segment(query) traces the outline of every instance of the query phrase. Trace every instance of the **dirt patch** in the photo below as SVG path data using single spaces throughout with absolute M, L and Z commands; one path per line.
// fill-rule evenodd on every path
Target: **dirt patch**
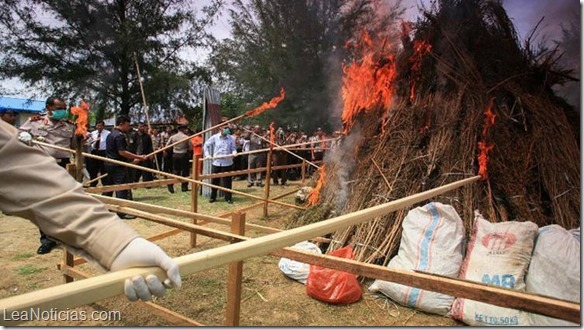
M 366 280 L 362 285 L 364 296 L 358 303 L 342 306 L 332 305 L 315 300 L 307 296 L 304 285 L 288 278 L 281 273 L 278 267 L 279 258 L 267 255 L 248 259 L 244 262 L 240 325 L 245 326 L 449 326 L 460 324 L 449 318 L 424 313 L 397 305 L 384 298 L 366 292 L 372 280 Z M 0 273 L 0 299 L 58 285 L 63 283 L 63 278 L 56 265 L 63 258 L 63 249 L 57 249 L 46 255 L 37 255 L 39 233 L 35 226 L 22 218 L 0 215 L 3 224 L 0 237 L 0 257 L 5 264 Z M 222 326 L 225 320 L 227 265 L 184 277 L 182 289 L 169 291 L 165 297 L 153 300 L 158 304 L 208 326 Z M 88 314 L 95 312 L 120 311 L 120 320 L 80 321 L 31 321 L 21 324 L 28 326 L 168 326 L 173 324 L 149 310 L 128 301 L 123 295 L 76 308 L 70 310 Z M 173 257 L 222 246 L 227 243 L 198 235 L 197 248 L 189 248 L 190 235 L 184 232 L 156 242 Z M 167 194 L 165 187 L 134 191 L 135 200 L 186 210 L 190 209 L 190 193 Z M 284 228 L 286 218 L 293 212 L 278 206 L 270 206 L 269 216 L 264 219 L 261 207 L 246 212 L 247 221 L 278 228 Z M 256 203 L 248 198 L 234 197 L 234 206 L 221 201 L 210 205 L 204 198 L 199 205 L 199 210 L 204 213 L 218 214 Z M 169 230 L 168 227 L 139 219 L 126 222 L 146 237 Z M 297 182 L 288 187 L 272 187 L 271 194 L 275 196 L 299 186 Z M 80 265 L 79 269 L 91 274 L 100 274 L 99 270 L 91 265 Z M 208 226 L 228 231 L 226 226 L 210 224 Z M 235 181 L 235 187 L 244 189 L 245 182 Z M 264 193 L 258 189 L 248 191 L 258 195 Z M 282 200 L 293 203 L 293 195 Z M 251 231 L 247 235 L 258 236 L 259 232 Z

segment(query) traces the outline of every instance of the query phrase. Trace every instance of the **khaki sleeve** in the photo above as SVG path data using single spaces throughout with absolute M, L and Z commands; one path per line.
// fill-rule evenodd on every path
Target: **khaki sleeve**
M 17 140 L 17 129 L 0 120 L 0 210 L 6 214 L 22 217 L 30 220 L 48 235 L 72 247 L 86 251 L 104 267 L 109 270 L 112 262 L 122 249 L 131 241 L 139 236 L 134 230 L 117 217 L 114 213 L 110 213 L 100 201 L 84 193 L 80 184 L 76 181 L 62 168 L 56 164 L 55 160 L 37 148 L 27 146 Z

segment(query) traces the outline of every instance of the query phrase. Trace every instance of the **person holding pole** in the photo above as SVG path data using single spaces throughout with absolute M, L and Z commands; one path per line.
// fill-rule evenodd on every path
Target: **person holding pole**
M 234 137 L 229 134 L 230 131 L 226 124 L 220 127 L 220 132 L 212 136 L 204 143 L 204 157 L 214 157 L 228 155 L 236 156 L 237 150 Z M 212 163 L 212 174 L 232 171 L 233 167 L 233 157 L 222 158 L 214 159 Z M 221 178 L 213 178 L 211 182 L 213 185 L 217 185 L 221 184 L 222 187 L 230 189 L 232 188 L 232 176 Z M 212 188 L 211 195 L 209 202 L 212 203 L 216 201 L 217 193 L 217 188 Z M 225 199 L 229 204 L 233 204 L 231 192 L 225 192 Z
M 126 135 L 131 129 L 131 121 L 129 117 L 122 115 L 116 118 L 116 126 L 111 134 L 109 134 L 106 140 L 106 157 L 112 159 L 120 161 L 131 161 L 134 165 L 147 159 L 146 156 L 136 154 L 128 151 L 128 145 Z M 130 182 L 129 171 L 128 173 L 127 167 L 111 163 L 106 163 L 105 167 L 108 174 L 108 182 L 113 185 L 125 184 Z M 117 190 L 115 193 L 117 198 L 131 200 L 131 195 L 129 190 Z M 123 213 L 117 213 L 123 219 L 134 219 L 135 216 Z M 113 192 L 103 194 L 108 196 L 112 196 Z
M 20 128 L 19 139 L 28 144 L 34 139 L 63 147 L 73 147 L 74 139 L 75 124 L 67 120 L 67 106 L 64 100 L 59 97 L 51 96 L 46 101 L 45 108 L 46 114 L 29 118 Z M 37 250 L 37 254 L 45 254 L 50 252 L 58 244 L 40 229 L 40 240 L 41 244 Z M 47 153 L 55 159 L 58 165 L 64 168 L 70 161 L 70 154 L 64 152 L 46 148 L 41 148 Z
M 107 270 L 115 271 L 133 267 L 158 266 L 166 272 L 168 279 L 162 281 L 156 276 L 151 274 L 144 277 L 139 275 L 125 280 L 124 291 L 129 300 L 150 300 L 153 296 L 163 296 L 167 288 L 181 286 L 181 280 L 178 264 L 165 253 L 161 248 L 141 237 L 135 231 L 107 209 L 100 201 L 84 193 L 81 185 L 49 156 L 39 148 L 22 143 L 17 138 L 16 129 L 4 122 L 0 121 L 0 182 L 0 210 L 6 214 L 22 217 L 29 220 L 53 239 L 60 242 L 71 252 L 81 256 Z

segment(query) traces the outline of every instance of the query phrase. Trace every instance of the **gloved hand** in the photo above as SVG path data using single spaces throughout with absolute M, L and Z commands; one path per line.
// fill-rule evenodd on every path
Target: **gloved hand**
M 32 146 L 32 136 L 30 133 L 26 132 L 20 132 L 18 136 L 18 140 L 29 146 Z
M 157 266 L 163 269 L 166 273 L 168 277 L 163 283 L 152 273 L 145 278 L 138 274 L 130 279 L 125 280 L 124 289 L 126 295 L 130 301 L 143 300 L 151 300 L 152 295 L 160 297 L 164 295 L 167 287 L 181 287 L 181 279 L 178 264 L 165 253 L 160 247 L 140 237 L 131 241 L 119 254 L 114 260 L 111 266 L 111 270 L 115 271 L 133 267 L 150 266 Z

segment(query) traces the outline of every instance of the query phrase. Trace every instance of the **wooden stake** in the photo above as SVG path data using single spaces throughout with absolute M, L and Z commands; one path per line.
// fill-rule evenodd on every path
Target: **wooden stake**
M 76 135 L 75 137 L 76 141 L 75 152 L 75 160 L 76 172 L 74 176 L 73 176 L 78 182 L 82 182 L 83 178 L 83 173 L 82 171 L 84 166 L 83 147 L 83 137 L 81 136 Z
M 63 256 L 63 264 L 64 264 L 66 268 L 73 268 L 74 266 L 74 256 L 66 249 L 64 249 Z M 77 163 L 78 157 L 76 160 L 75 164 L 70 163 L 66 165 L 66 168 L 68 172 L 72 177 L 76 178 L 77 172 L 78 174 L 77 167 Z M 74 278 L 65 273 L 63 273 L 63 279 L 65 283 L 70 283 L 74 281 Z
M 268 153 L 267 157 L 266 166 L 266 182 L 264 194 L 264 200 L 263 215 L 264 217 L 268 217 L 268 204 L 267 200 L 269 200 L 270 189 L 271 183 L 271 168 L 272 156 L 273 154 L 271 149 Z
M 175 258 L 182 276 L 189 275 L 198 272 L 256 256 L 318 236 L 330 233 L 343 228 L 356 225 L 397 210 L 409 207 L 415 204 L 466 185 L 479 181 L 481 177 L 475 176 L 373 207 L 290 230 L 272 234 L 246 241 Z M 64 310 L 68 307 L 75 307 L 118 295 L 123 293 L 123 284 L 125 280 L 136 275 L 144 276 L 153 274 L 162 279 L 166 279 L 166 275 L 163 270 L 157 267 L 146 267 L 144 268 L 133 268 L 105 274 L 97 277 L 44 289 L 21 295 L 0 300 L 0 310 L 4 311 L 5 315 L 11 315 L 12 311 L 19 311 L 37 308 L 41 311 L 53 308 Z M 15 324 L 10 319 L 5 325 Z
M 116 160 L 87 153 L 83 153 L 86 157 L 96 159 L 115 164 L 157 174 L 184 181 L 190 182 L 224 191 L 231 192 L 230 193 L 244 196 L 266 202 L 264 198 L 231 189 L 229 189 L 204 182 L 191 179 L 192 178 L 183 177 L 173 174 L 164 172 L 141 166 Z M 46 143 L 37 141 L 33 141 L 33 143 L 55 149 L 70 152 L 75 152 L 68 148 L 61 147 Z M 268 202 L 284 206 L 301 210 L 305 210 L 306 208 L 287 203 L 271 200 L 267 200 Z
M 198 201 L 199 187 L 197 183 L 193 182 L 191 189 L 191 212 L 196 213 L 198 210 Z M 198 181 L 199 171 L 199 155 L 193 154 L 192 172 L 192 176 L 193 180 Z M 196 246 L 196 233 L 190 233 L 190 247 L 193 248 Z M 192 222 L 196 225 L 199 221 L 193 217 Z
M 303 185 L 305 184 L 306 174 L 306 162 L 304 161 L 303 160 L 302 165 L 301 171 L 302 179 L 301 184 Z
M 226 326 L 239 326 L 240 318 L 240 309 L 242 285 L 243 261 L 239 261 L 234 263 L 229 264 L 227 284 L 227 293 Z M 234 213 L 232 216 L 231 233 L 238 235 L 243 236 L 245 231 L 245 214 L 239 213 Z

